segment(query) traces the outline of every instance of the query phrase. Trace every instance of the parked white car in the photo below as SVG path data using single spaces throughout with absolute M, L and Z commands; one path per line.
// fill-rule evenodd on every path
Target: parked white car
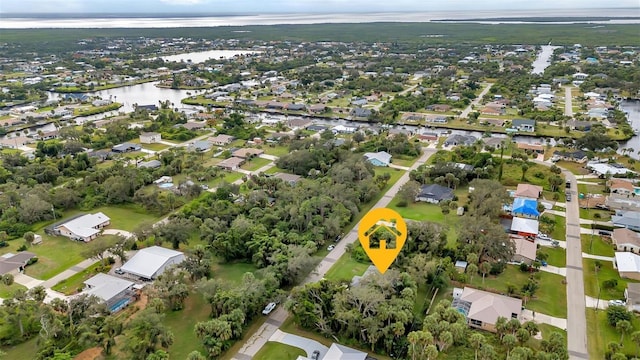
M 621 300 L 610 300 L 609 303 L 610 306 L 625 306 L 625 302 Z
M 547 240 L 551 240 L 551 239 L 548 235 L 543 233 L 539 233 L 537 236 L 538 239 Z
M 272 302 L 268 304 L 262 312 L 262 314 L 267 315 L 271 313 L 276 307 L 278 305 L 274 302 Z

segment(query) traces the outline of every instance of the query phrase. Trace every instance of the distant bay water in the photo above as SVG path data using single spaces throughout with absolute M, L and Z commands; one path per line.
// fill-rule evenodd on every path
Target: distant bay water
M 235 15 L 203 15 L 135 14 L 66 14 L 27 15 L 7 14 L 0 14 L 0 29 L 59 28 L 163 28 L 231 26 L 297 24 L 391 22 L 424 22 L 451 21 L 495 24 L 502 23 L 533 23 L 556 24 L 584 23 L 597 24 L 640 24 L 640 7 L 638 8 L 581 9 L 527 10 L 453 11 L 411 12 L 306 14 L 298 13 Z

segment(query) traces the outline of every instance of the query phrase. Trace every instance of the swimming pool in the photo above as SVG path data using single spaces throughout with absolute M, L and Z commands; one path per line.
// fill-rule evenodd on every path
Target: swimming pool
M 634 189 L 634 193 L 637 195 L 640 195 L 640 187 L 635 187 Z
M 126 306 L 132 300 L 128 298 L 124 298 L 115 303 L 114 305 L 110 307 L 110 311 L 112 312 L 116 312 L 120 310 Z
M 161 183 L 163 184 L 159 184 L 158 187 L 164 189 L 168 189 L 173 187 L 175 185 L 172 183 Z

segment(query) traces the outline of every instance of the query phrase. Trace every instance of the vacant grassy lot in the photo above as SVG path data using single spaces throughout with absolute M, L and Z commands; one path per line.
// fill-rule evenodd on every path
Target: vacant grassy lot
M 230 263 L 215 262 L 212 268 L 212 273 L 214 278 L 237 283 L 240 283 L 245 273 L 249 272 L 254 273 L 257 271 L 257 267 L 255 265 L 248 263 L 242 263 L 238 262 Z
M 588 184 L 578 184 L 578 191 L 580 194 L 584 194 L 585 197 L 586 195 L 587 194 L 603 194 L 605 191 L 605 186 L 598 183 L 592 183 Z
M 241 166 L 242 169 L 251 171 L 255 171 L 264 166 L 268 165 L 271 161 L 271 160 L 260 158 L 253 158 L 245 163 L 245 164 Z
M 189 353 L 195 350 L 199 350 L 202 354 L 206 354 L 201 342 L 196 336 L 194 330 L 195 324 L 201 321 L 206 321 L 209 316 L 211 308 L 205 301 L 202 295 L 198 294 L 192 294 L 186 299 L 184 308 L 179 311 L 168 311 L 163 322 L 174 333 L 174 343 L 168 348 L 171 358 L 178 359 L 186 359 Z
M 14 292 L 20 289 L 27 290 L 25 286 L 18 284 L 14 282 L 13 284 L 9 286 L 5 285 L 4 284 L 0 285 L 0 298 L 5 298 L 3 299 L 10 298 L 14 293 Z
M 325 276 L 326 279 L 331 280 L 339 281 L 350 282 L 354 276 L 361 276 L 366 270 L 370 264 L 361 263 L 351 258 L 351 254 L 346 253 L 340 257 L 340 258 L 328 271 Z
M 99 262 L 68 278 L 61 281 L 57 284 L 51 288 L 56 291 L 61 292 L 66 295 L 70 295 L 74 294 L 78 292 L 84 287 L 83 282 L 97 274 L 97 268 L 101 266 L 100 262 Z
M 543 253 L 548 255 L 547 262 L 550 265 L 558 267 L 566 267 L 566 250 L 560 247 L 555 248 L 553 247 L 541 247 L 538 250 L 538 254 Z
M 604 210 L 589 209 L 579 208 L 580 218 L 585 219 L 600 221 L 607 221 L 611 219 L 611 212 Z
M 439 223 L 444 223 L 445 217 L 439 205 L 421 202 L 408 204 L 406 207 L 399 207 L 397 206 L 399 199 L 395 198 L 391 203 L 389 207 L 399 213 L 403 218 L 420 221 L 427 221 Z
M 108 228 L 130 231 L 134 230 L 141 222 L 154 222 L 160 219 L 160 216 L 150 213 L 138 205 L 133 205 L 115 206 L 104 206 L 88 211 L 82 211 L 78 210 L 65 213 L 65 219 L 78 214 L 102 212 L 108 216 L 111 220 L 111 224 Z
M 403 166 L 408 167 L 412 166 L 413 164 L 417 159 L 417 157 L 399 156 L 394 156 L 392 159 L 392 163 L 395 165 Z
M 533 276 L 537 276 L 539 286 L 534 295 L 533 299 L 527 302 L 526 308 L 549 315 L 557 317 L 566 318 L 567 314 L 566 305 L 566 286 L 562 283 L 564 277 L 554 274 L 543 272 L 538 272 Z M 508 293 L 509 284 L 515 287 L 517 294 L 527 282 L 531 274 L 522 272 L 515 265 L 508 265 L 504 272 L 497 276 L 487 275 L 483 285 L 482 274 L 474 276 L 471 283 L 473 287 L 499 293 Z
M 546 190 L 550 190 L 548 180 L 549 176 L 553 176 L 549 167 L 542 165 L 534 164 L 530 164 L 525 174 L 524 181 L 522 178 L 522 166 L 518 163 L 507 163 L 505 159 L 505 163 L 503 167 L 503 175 L 501 183 L 506 186 L 516 186 L 520 183 L 528 183 L 541 186 Z
M 619 343 L 621 334 L 615 328 L 608 324 L 606 317 L 606 311 L 596 311 L 590 308 L 586 310 L 587 330 L 589 334 L 588 351 L 591 359 L 605 359 L 604 354 L 608 343 L 613 342 Z M 638 348 L 631 340 L 631 336 L 625 335 L 622 343 L 623 345 L 621 352 L 632 358 L 637 354 Z M 634 316 L 631 321 L 633 329 L 630 333 L 640 330 L 640 321 L 637 316 Z
M 299 348 L 279 343 L 268 341 L 262 348 L 252 359 L 259 360 L 296 360 L 300 356 L 307 356 L 306 352 Z M 308 354 L 309 356 L 312 354 Z
M 550 218 L 554 223 L 553 230 L 548 235 L 552 238 L 558 240 L 565 240 L 566 236 L 566 222 L 564 217 L 551 214 L 545 214 L 541 216 L 543 217 Z M 540 231 L 543 231 L 542 222 L 540 224 L 541 226 Z
M 149 150 L 156 151 L 161 151 L 166 149 L 169 148 L 169 145 L 164 144 L 160 143 L 153 143 L 151 144 L 141 144 L 142 148 Z
M 582 248 L 582 252 L 595 255 L 606 256 L 613 257 L 615 252 L 613 245 L 608 241 L 597 235 L 581 234 Z
M 266 154 L 280 157 L 285 155 L 289 153 L 289 149 L 287 146 L 279 145 L 270 146 L 272 145 L 267 145 L 262 148 L 265 152 Z
M 619 275 L 617 269 L 613 269 L 613 263 L 609 261 L 600 261 L 600 268 L 597 274 L 597 282 L 595 267 L 597 260 L 589 259 L 583 259 L 583 268 L 585 283 L 585 294 L 595 298 L 599 296 L 602 299 L 608 300 L 617 299 L 624 299 L 624 290 L 626 289 L 627 283 L 632 282 L 637 283 L 638 281 L 626 279 L 622 279 Z M 617 286 L 609 289 L 605 288 L 604 282 L 611 279 L 617 280 Z
M 583 164 L 575 163 L 577 162 L 562 161 L 558 161 L 557 163 L 556 161 L 556 166 L 567 169 L 568 170 L 572 173 L 576 175 L 585 175 L 589 173 L 590 172 L 586 169 L 585 169 Z
M 39 337 L 35 335 L 35 337 L 27 341 L 12 347 L 4 347 L 0 349 L 7 354 L 3 358 L 8 359 L 22 360 L 35 359 L 36 358 L 36 354 L 38 350 L 38 343 Z

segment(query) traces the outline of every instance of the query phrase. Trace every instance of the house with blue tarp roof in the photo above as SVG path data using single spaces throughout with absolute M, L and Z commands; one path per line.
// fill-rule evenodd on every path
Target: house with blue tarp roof
M 541 215 L 537 209 L 537 201 L 532 199 L 524 198 L 515 198 L 512 207 L 512 212 L 514 216 L 516 216 L 533 219 L 536 219 Z

